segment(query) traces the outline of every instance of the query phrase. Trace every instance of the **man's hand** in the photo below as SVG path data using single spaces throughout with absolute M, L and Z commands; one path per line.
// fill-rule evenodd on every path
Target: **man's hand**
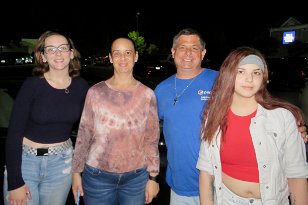
M 308 141 L 307 127 L 308 126 L 300 123 L 298 125 L 298 129 L 301 134 L 302 137 L 306 144 Z

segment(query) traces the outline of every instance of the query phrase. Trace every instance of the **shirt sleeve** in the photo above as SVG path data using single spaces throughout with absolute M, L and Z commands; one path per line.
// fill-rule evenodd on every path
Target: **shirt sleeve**
M 88 91 L 85 101 L 85 102 L 80 121 L 75 147 L 73 161 L 73 166 L 72 170 L 74 173 L 83 171 L 87 159 L 89 152 L 88 154 L 91 145 L 91 141 L 93 137 L 94 129 L 94 120 L 93 116 L 94 114 L 92 107 L 92 103 L 91 99 L 94 94 L 93 90 L 89 89 L 89 93 Z
M 200 170 L 208 172 L 210 175 L 214 175 L 213 168 L 211 160 L 210 150 L 209 152 L 210 147 L 208 143 L 204 140 L 203 141 L 202 139 L 200 148 L 199 153 L 199 155 L 196 167 L 197 168 Z
M 6 166 L 8 178 L 8 191 L 13 190 L 18 188 L 24 185 L 25 183 L 22 177 L 21 167 L 22 155 L 22 146 L 24 134 L 30 114 L 31 107 L 34 100 L 35 87 L 34 78 L 28 78 L 23 84 L 19 91 L 15 100 L 9 123 L 8 131 L 5 148 L 6 158 Z
M 284 117 L 285 121 L 285 125 L 286 140 L 285 147 L 285 154 L 286 174 L 288 178 L 308 178 L 308 165 L 306 157 L 306 153 L 305 144 L 298 129 L 295 118 L 294 117 L 290 112 L 287 112 L 286 116 Z
M 154 93 L 155 92 L 152 92 L 152 96 L 150 102 L 148 116 L 146 124 L 145 137 L 145 150 L 147 162 L 148 168 L 147 166 L 147 171 L 150 172 L 159 172 L 160 162 L 158 144 L 160 135 L 159 120 L 158 121 L 157 106 L 156 99 Z

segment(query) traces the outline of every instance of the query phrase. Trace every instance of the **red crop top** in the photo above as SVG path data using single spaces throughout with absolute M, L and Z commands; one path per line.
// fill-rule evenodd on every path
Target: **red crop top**
M 259 183 L 259 175 L 257 162 L 254 148 L 249 128 L 250 127 L 251 119 L 256 115 L 256 111 L 251 114 L 247 116 L 237 116 L 230 110 L 228 113 L 228 126 L 225 137 L 225 142 L 222 144 L 220 153 L 222 166 L 222 171 L 229 176 L 244 181 L 255 182 Z

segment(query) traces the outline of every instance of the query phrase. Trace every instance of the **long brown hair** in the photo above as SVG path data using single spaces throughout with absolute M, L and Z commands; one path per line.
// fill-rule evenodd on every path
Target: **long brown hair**
M 62 36 L 66 38 L 71 50 L 72 50 L 74 54 L 74 58 L 70 60 L 69 67 L 69 74 L 71 77 L 75 77 L 80 75 L 81 64 L 79 58 L 80 60 L 80 54 L 78 50 L 76 48 L 73 42 L 69 37 L 64 34 L 59 33 L 61 32 L 50 31 L 46 31 L 40 36 L 34 49 L 34 55 L 35 63 L 33 71 L 33 75 L 38 76 L 42 76 L 45 72 L 49 71 L 49 67 L 48 63 L 43 62 L 41 55 L 44 51 L 45 43 L 46 38 L 47 38 L 54 35 L 58 35 Z
M 222 138 L 226 132 L 227 126 L 227 113 L 230 107 L 232 102 L 238 66 L 241 60 L 245 57 L 249 55 L 255 55 L 261 58 L 264 64 L 264 68 L 262 84 L 259 90 L 255 96 L 257 102 L 265 108 L 270 110 L 281 107 L 289 110 L 293 114 L 297 121 L 303 124 L 303 119 L 301 111 L 298 107 L 286 101 L 274 97 L 269 93 L 267 89 L 268 73 L 268 69 L 266 61 L 264 57 L 261 52 L 256 49 L 249 47 L 239 47 L 232 51 L 226 58 L 221 65 L 219 73 L 217 78 L 215 82 L 211 93 L 211 97 L 208 102 L 204 109 L 202 116 L 202 124 L 201 135 L 202 139 L 207 140 L 210 142 L 212 141 L 217 130 L 222 132 Z

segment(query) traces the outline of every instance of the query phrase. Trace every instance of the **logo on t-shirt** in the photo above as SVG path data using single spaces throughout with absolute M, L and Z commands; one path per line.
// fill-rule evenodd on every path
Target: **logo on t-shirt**
M 211 92 L 210 90 L 198 90 L 198 95 L 200 95 L 200 99 L 203 101 L 205 101 L 209 100 Z

